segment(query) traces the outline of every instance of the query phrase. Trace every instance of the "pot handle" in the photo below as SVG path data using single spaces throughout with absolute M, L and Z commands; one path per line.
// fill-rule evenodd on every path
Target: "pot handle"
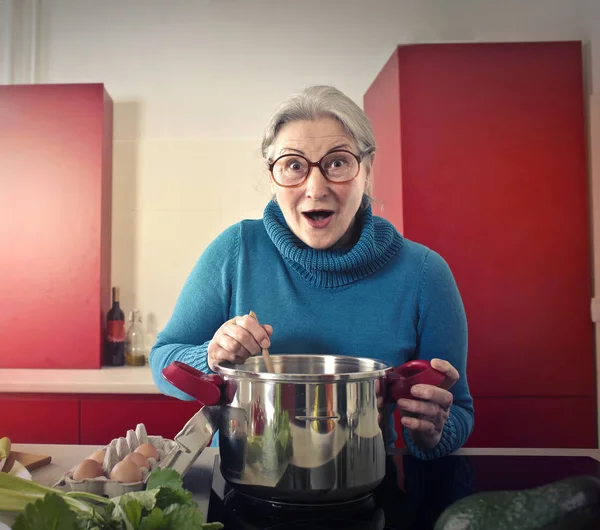
M 220 376 L 215 374 L 206 374 L 186 364 L 179 361 L 175 361 L 162 370 L 162 374 L 165 379 L 174 386 L 193 397 L 203 405 L 208 406 L 218 405 L 221 401 L 221 389 L 224 383 Z
M 388 373 L 385 381 L 387 401 L 395 403 L 399 399 L 403 398 L 408 399 L 414 399 L 410 391 L 413 385 L 418 384 L 427 384 L 435 386 L 439 386 L 445 379 L 444 373 L 437 370 L 432 367 L 428 360 L 417 359 L 406 362 Z

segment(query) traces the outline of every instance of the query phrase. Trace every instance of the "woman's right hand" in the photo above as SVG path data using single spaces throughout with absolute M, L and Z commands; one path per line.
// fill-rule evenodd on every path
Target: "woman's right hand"
M 210 342 L 207 351 L 209 368 L 213 370 L 214 365 L 225 360 L 237 364 L 243 364 L 248 357 L 261 353 L 262 348 L 270 348 L 270 337 L 273 332 L 272 326 L 259 324 L 258 320 L 247 314 L 242 316 L 238 316 L 224 323 L 217 331 Z

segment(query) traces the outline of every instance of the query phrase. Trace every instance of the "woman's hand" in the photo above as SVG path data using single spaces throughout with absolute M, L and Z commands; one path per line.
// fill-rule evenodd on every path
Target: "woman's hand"
M 215 362 L 228 361 L 237 364 L 243 364 L 249 356 L 261 353 L 261 349 L 270 347 L 270 337 L 274 329 L 269 325 L 260 325 L 257 319 L 249 315 L 243 315 L 234 318 L 226 322 L 219 328 L 210 342 L 207 350 L 209 368 L 213 369 Z
M 448 390 L 459 380 L 459 373 L 449 362 L 439 359 L 431 359 L 431 366 L 437 370 L 444 373 L 446 377 L 439 388 L 433 385 L 417 384 L 411 388 L 411 394 L 416 399 L 399 399 L 396 404 L 400 410 L 402 425 L 408 429 L 412 441 L 421 448 L 428 449 L 435 447 L 440 441 L 445 424 L 449 416 L 450 408 L 453 402 L 453 396 Z

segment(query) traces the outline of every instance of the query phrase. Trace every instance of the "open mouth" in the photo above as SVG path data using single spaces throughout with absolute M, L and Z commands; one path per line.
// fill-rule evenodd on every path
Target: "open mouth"
M 328 210 L 315 210 L 311 211 L 303 212 L 303 215 L 314 221 L 321 221 L 326 219 L 333 215 L 333 212 Z
M 327 226 L 331 220 L 334 212 L 329 210 L 312 210 L 303 212 L 303 215 L 308 222 L 311 227 L 315 228 L 323 228 Z

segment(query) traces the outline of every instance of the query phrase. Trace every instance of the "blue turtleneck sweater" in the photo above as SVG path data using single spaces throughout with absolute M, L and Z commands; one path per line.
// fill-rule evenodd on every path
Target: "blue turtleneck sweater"
M 161 375 L 162 369 L 177 359 L 209 374 L 206 349 L 216 330 L 227 320 L 254 310 L 262 323 L 273 325 L 270 353 L 298 353 L 329 354 L 376 358 L 395 366 L 416 358 L 428 360 L 435 357 L 448 360 L 460 373 L 460 380 L 451 390 L 455 399 L 440 442 L 434 449 L 423 450 L 413 444 L 404 427 L 404 440 L 413 454 L 422 459 L 436 458 L 457 450 L 464 444 L 473 427 L 473 408 L 466 377 L 467 329 L 464 309 L 455 281 L 447 264 L 438 254 L 424 246 L 403 238 L 389 222 L 373 214 L 368 204 L 357 220 L 361 234 L 352 248 L 343 250 L 316 250 L 307 246 L 291 232 L 278 205 L 271 201 L 265 209 L 262 220 L 244 220 L 226 229 L 203 252 L 182 289 L 172 316 L 152 349 L 149 360 L 155 382 L 163 393 L 186 400 L 193 399 L 166 382 Z

